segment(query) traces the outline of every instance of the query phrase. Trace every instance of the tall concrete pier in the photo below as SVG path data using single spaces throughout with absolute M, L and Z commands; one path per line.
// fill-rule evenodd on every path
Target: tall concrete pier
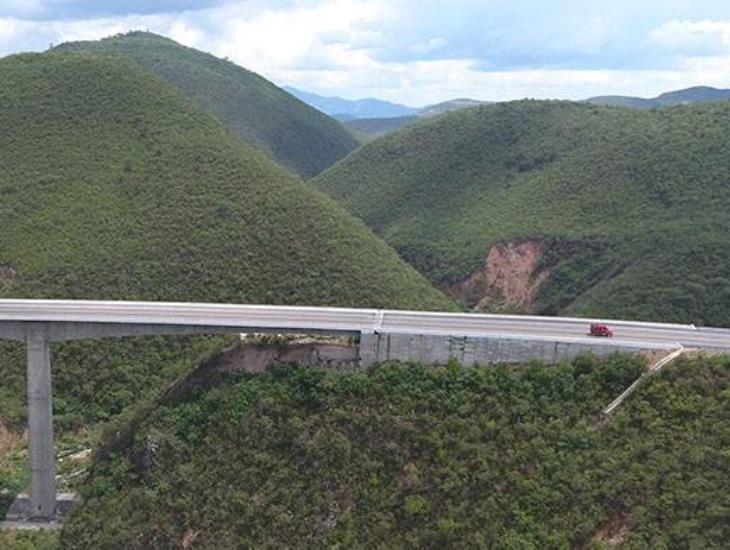
M 47 519 L 55 516 L 56 498 L 55 469 L 53 441 L 52 386 L 50 347 L 45 328 L 42 324 L 27 331 L 27 383 L 30 467 L 31 474 L 29 518 Z

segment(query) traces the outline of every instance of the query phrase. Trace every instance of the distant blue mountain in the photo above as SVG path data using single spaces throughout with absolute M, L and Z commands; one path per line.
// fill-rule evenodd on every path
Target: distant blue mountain
M 587 102 L 604 105 L 620 106 L 634 108 L 645 109 L 649 109 L 696 103 L 715 101 L 725 101 L 730 100 L 730 89 L 720 89 L 704 86 L 699 86 L 681 90 L 664 93 L 654 98 L 645 98 L 626 96 L 600 96 L 587 99 Z
M 490 102 L 467 99 L 457 99 L 421 108 L 416 108 L 372 98 L 356 100 L 349 100 L 338 97 L 328 97 L 300 90 L 286 85 L 285 90 L 307 104 L 343 122 L 348 122 L 363 119 L 377 119 L 400 118 L 402 123 L 406 122 L 405 117 L 427 117 L 458 109 L 487 104 Z M 627 96 L 598 96 L 583 100 L 590 103 L 644 109 L 648 109 L 703 102 L 730 100 L 730 89 L 719 89 L 706 86 L 700 86 L 664 93 L 654 98 L 646 98 Z M 389 123 L 382 121 L 391 129 Z
M 337 97 L 327 97 L 312 93 L 299 90 L 287 85 L 284 90 L 322 112 L 341 120 L 348 120 L 366 118 L 381 118 L 400 117 L 414 115 L 420 110 L 418 109 L 386 101 L 371 98 L 356 100 L 349 100 Z

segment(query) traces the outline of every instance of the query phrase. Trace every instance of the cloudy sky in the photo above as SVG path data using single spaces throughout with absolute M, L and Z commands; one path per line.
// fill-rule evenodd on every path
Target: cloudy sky
M 0 0 L 0 56 L 22 51 L 41 51 L 63 41 L 98 38 L 130 30 L 146 29 L 234 61 L 282 85 L 289 84 L 313 92 L 353 98 L 372 96 L 417 106 L 457 97 L 500 100 L 528 97 L 578 99 L 600 94 L 656 95 L 662 91 L 703 84 L 730 88 L 730 0 L 611 0 L 603 3 L 586 0 L 166 0 L 154 1 L 134 0 Z

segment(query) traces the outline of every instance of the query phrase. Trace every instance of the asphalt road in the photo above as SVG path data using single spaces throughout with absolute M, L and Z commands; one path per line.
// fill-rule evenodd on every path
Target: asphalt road
M 425 334 L 452 336 L 497 336 L 531 340 L 603 342 L 607 345 L 623 345 L 669 347 L 730 348 L 730 329 L 705 329 L 687 325 L 635 322 L 616 320 L 507 315 L 464 314 L 386 310 L 284 306 L 139 302 L 28 300 L 0 300 L 0 322 L 60 322 L 186 325 L 239 328 L 254 332 L 256 328 L 290 332 L 315 330 L 337 334 L 356 334 L 362 332 Z M 587 337 L 588 326 L 593 322 L 608 324 L 614 331 L 614 338 Z

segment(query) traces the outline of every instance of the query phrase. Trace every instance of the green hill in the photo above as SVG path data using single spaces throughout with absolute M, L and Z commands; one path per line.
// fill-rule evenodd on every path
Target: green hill
M 449 112 L 488 104 L 492 103 L 492 102 L 467 98 L 458 98 L 430 105 L 423 108 L 418 112 L 418 116 L 427 118 L 432 117 Z
M 185 95 L 220 119 L 228 130 L 264 151 L 282 165 L 306 177 L 311 177 L 328 167 L 354 149 L 359 144 L 338 122 L 307 105 L 265 79 L 230 62 L 179 44 L 167 38 L 146 32 L 132 32 L 96 41 L 67 43 L 55 48 L 62 51 L 86 51 L 118 54 L 128 56 L 180 90 Z
M 730 90 L 726 89 L 720 89 L 704 86 L 698 86 L 689 88 L 665 93 L 653 98 L 644 98 L 628 96 L 599 96 L 587 99 L 586 101 L 595 104 L 628 107 L 642 109 L 649 109 L 667 107 L 687 104 L 730 100 Z
M 0 176 L 0 297 L 157 300 L 435 308 L 451 308 L 451 303 L 361 223 L 329 199 L 226 131 L 219 121 L 190 102 L 181 93 L 128 59 L 85 53 L 50 53 L 11 56 L 0 60 L 0 145 L 2 157 Z M 143 338 L 54 347 L 56 409 L 60 423 L 99 418 L 116 412 L 185 367 L 185 359 L 201 351 L 190 339 Z M 24 347 L 0 342 L 0 418 L 22 423 L 24 411 Z
M 730 249 L 726 244 L 730 225 L 730 103 L 718 103 L 644 111 L 562 102 L 520 101 L 459 111 L 388 135 L 365 146 L 318 177 L 314 183 L 354 212 L 430 279 L 472 307 L 502 309 L 730 325 Z
M 727 519 L 730 472 L 726 454 L 729 440 L 730 365 L 727 360 L 686 359 L 651 379 L 630 398 L 606 426 L 596 425 L 596 414 L 641 372 L 641 360 L 618 356 L 601 362 L 584 357 L 557 367 L 540 366 L 481 368 L 387 365 L 354 374 L 286 366 L 261 375 L 230 374 L 192 381 L 154 406 L 142 407 L 130 423 L 110 430 L 83 491 L 84 502 L 64 527 L 61 539 L 66 548 L 170 548 L 192 543 L 200 548 L 598 548 L 622 543 L 631 548 L 723 548 L 730 532 Z
M 379 118 L 363 118 L 346 121 L 343 124 L 352 130 L 358 135 L 362 135 L 365 140 L 370 140 L 380 137 L 396 130 L 400 129 L 409 124 L 415 123 L 420 120 L 418 116 L 412 115 L 410 116 Z
M 663 93 L 653 99 L 658 105 L 663 107 L 693 103 L 724 101 L 730 100 L 730 89 L 720 89 L 707 86 L 697 86 L 679 90 Z
M 611 106 L 640 109 L 648 109 L 660 107 L 660 105 L 656 104 L 653 99 L 630 96 L 610 95 L 605 96 L 598 96 L 587 99 L 586 102 L 605 106 Z

